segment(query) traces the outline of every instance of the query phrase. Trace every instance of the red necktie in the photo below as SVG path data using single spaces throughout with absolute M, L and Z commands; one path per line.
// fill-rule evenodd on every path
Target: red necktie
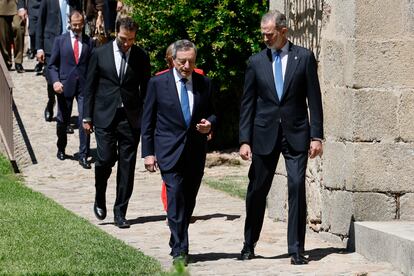
M 79 56 L 79 49 L 78 38 L 75 34 L 74 49 L 74 55 L 76 64 L 78 64 Z

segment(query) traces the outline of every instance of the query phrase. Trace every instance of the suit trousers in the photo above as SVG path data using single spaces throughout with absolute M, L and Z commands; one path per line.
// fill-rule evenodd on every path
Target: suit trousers
M 53 85 L 49 83 L 48 77 L 49 73 L 48 72 L 48 67 L 47 65 L 49 62 L 51 55 L 47 53 L 45 53 L 45 61 L 43 69 L 43 75 L 45 76 L 47 83 L 47 90 L 48 100 L 46 108 L 50 113 L 53 113 L 53 108 L 55 104 L 56 99 L 55 98 L 56 93 L 55 92 L 53 88 Z
M 78 110 L 78 121 L 77 123 L 79 131 L 79 158 L 85 158 L 89 156 L 90 142 L 90 136 L 85 133 L 82 128 L 83 110 L 83 95 L 79 94 L 75 96 L 67 97 L 63 94 L 57 94 L 58 109 L 57 118 L 57 138 L 58 136 L 57 144 L 58 150 L 63 151 L 64 153 L 67 143 L 67 132 L 66 134 L 67 127 L 70 123 L 72 111 L 73 102 L 74 98 L 76 98 Z
M 246 198 L 246 216 L 244 233 L 245 239 L 245 246 L 253 250 L 259 238 L 263 223 L 266 205 L 266 199 L 272 183 L 280 153 L 284 156 L 288 179 L 288 205 L 289 209 L 288 216 L 288 254 L 303 253 L 304 249 L 306 226 L 306 201 L 305 178 L 308 155 L 307 151 L 303 152 L 296 152 L 288 143 L 283 133 L 282 127 L 279 128 L 278 140 L 273 151 L 268 155 L 258 155 L 253 153 L 252 159 L 252 163 L 249 170 L 249 183 Z
M 19 15 L 15 15 L 13 18 L 12 27 L 13 27 L 14 47 L 14 52 L 15 64 L 22 64 L 23 62 L 24 48 L 24 41 L 25 33 L 26 21 L 22 20 Z
M 117 169 L 116 186 L 116 198 L 114 206 L 114 215 L 117 216 L 125 217 L 129 201 L 133 190 L 135 169 L 140 130 L 132 128 L 126 117 L 124 108 L 118 108 L 114 119 L 107 128 L 101 128 L 95 127 L 95 134 L 97 146 L 97 159 L 95 165 L 95 176 L 96 200 L 99 206 L 104 206 L 105 202 L 105 196 L 108 178 L 111 176 L 112 168 L 118 161 Z
M 13 20 L 13 16 L 4 16 L 0 15 L 0 51 L 3 58 L 8 68 L 11 68 L 12 64 L 11 46 L 12 44 L 13 35 L 12 24 Z
M 171 234 L 169 244 L 171 248 L 171 255 L 174 257 L 178 256 L 182 253 L 188 254 L 189 248 L 188 230 L 191 217 L 196 204 L 196 198 L 204 172 L 205 158 L 205 153 L 200 153 L 193 149 L 186 147 L 176 165 L 170 171 L 161 171 L 163 180 L 166 184 L 168 202 L 167 211 L 168 222 Z M 194 155 L 195 151 L 198 155 Z

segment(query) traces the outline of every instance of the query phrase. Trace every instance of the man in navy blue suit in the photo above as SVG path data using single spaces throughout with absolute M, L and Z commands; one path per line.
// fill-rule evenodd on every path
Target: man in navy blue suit
M 66 33 L 68 30 L 68 23 L 67 16 L 73 9 L 81 10 L 81 0 L 42 0 L 38 12 L 38 20 L 36 24 L 36 37 L 35 39 L 37 52 L 36 57 L 38 61 L 46 66 L 44 72 L 46 78 L 50 75 L 46 72 L 55 38 L 60 35 Z M 55 102 L 55 93 L 52 85 L 48 84 L 47 86 L 48 100 L 44 113 L 45 121 L 50 122 L 53 120 L 53 109 Z M 47 83 L 50 83 L 49 79 Z
M 266 199 L 271 186 L 275 171 L 280 155 L 284 155 L 288 184 L 288 251 L 293 265 L 301 265 L 309 263 L 304 253 L 306 226 L 306 204 L 305 177 L 308 158 L 314 158 L 322 154 L 323 126 L 323 112 L 320 87 L 317 72 L 317 64 L 313 53 L 309 50 L 293 44 L 287 38 L 288 29 L 285 15 L 277 11 L 270 11 L 263 16 L 261 22 L 261 31 L 267 48 L 250 57 L 245 74 L 244 90 L 241 103 L 239 137 L 240 145 L 240 156 L 245 160 L 252 160 L 249 172 L 249 183 L 246 198 L 246 216 L 244 232 L 244 244 L 241 254 L 241 260 L 247 260 L 255 257 L 254 248 L 259 239 L 264 217 L 266 205 Z
M 167 216 L 171 234 L 169 243 L 171 248 L 171 254 L 175 261 L 182 260 L 187 264 L 189 247 L 188 230 L 190 219 L 196 203 L 196 198 L 204 171 L 208 136 L 216 122 L 212 104 L 213 85 L 210 79 L 194 72 L 197 51 L 195 45 L 187 40 L 179 40 L 174 43 L 173 52 L 173 59 L 174 67 L 165 73 L 155 76 L 149 81 L 142 120 L 142 155 L 146 169 L 152 173 L 159 166 L 163 180 L 166 184 L 168 201 Z
M 89 60 L 93 46 L 93 42 L 87 35 L 82 35 L 82 31 L 84 26 L 84 19 L 80 12 L 75 10 L 71 12 L 69 20 L 70 26 L 70 31 L 60 36 L 55 39 L 48 67 L 48 79 L 54 90 L 57 95 L 58 106 L 57 123 L 57 145 L 58 149 L 57 154 L 57 158 L 61 160 L 65 160 L 65 148 L 67 144 L 67 135 L 66 131 L 70 121 L 72 110 L 72 104 L 75 97 L 77 101 L 79 114 L 78 119 L 78 125 L 82 127 L 83 111 L 83 104 L 86 76 Z M 79 164 L 86 169 L 92 168 L 87 160 L 89 152 L 89 146 L 90 138 L 80 127 L 79 132 L 80 143 L 79 152 Z

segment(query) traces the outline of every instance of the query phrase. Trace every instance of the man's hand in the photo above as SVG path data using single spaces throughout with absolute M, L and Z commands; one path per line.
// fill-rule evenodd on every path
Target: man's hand
M 251 160 L 251 155 L 252 157 L 250 145 L 245 143 L 246 144 L 242 144 L 239 151 L 239 154 L 243 160 Z
M 86 134 L 89 135 L 93 132 L 93 127 L 92 122 L 83 122 L 83 128 Z
M 123 3 L 121 1 L 117 1 L 117 8 L 116 9 L 118 12 L 122 10 L 123 6 Z
M 20 20 L 25 21 L 27 17 L 27 10 L 23 8 L 21 9 L 19 9 L 17 15 L 18 13 L 18 16 L 22 19 Z
M 150 172 L 154 172 L 156 171 L 158 166 L 157 163 L 156 157 L 153 155 L 149 155 L 144 158 L 144 161 L 145 169 L 149 171 Z
M 314 158 L 317 156 L 322 156 L 323 152 L 322 142 L 317 140 L 313 140 L 312 142 L 311 140 L 310 146 L 309 153 L 308 151 L 309 158 L 313 159 Z
M 204 119 L 201 119 L 199 123 L 196 126 L 197 131 L 198 131 L 203 134 L 208 134 L 210 132 L 211 128 L 211 124 L 208 120 Z
M 63 84 L 60 82 L 58 81 L 53 83 L 53 88 L 55 92 L 59 94 L 63 93 Z
M 36 56 L 36 57 L 38 61 L 38 62 L 43 63 L 45 62 L 45 55 L 43 50 L 38 50 Z

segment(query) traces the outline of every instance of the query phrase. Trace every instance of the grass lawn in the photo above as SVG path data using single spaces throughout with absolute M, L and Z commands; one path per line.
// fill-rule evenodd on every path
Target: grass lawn
M 202 181 L 212 188 L 225 192 L 232 196 L 242 198 L 240 199 L 245 199 L 247 189 L 248 181 L 248 176 L 230 175 L 214 178 L 205 177 Z
M 107 234 L 85 220 L 68 211 L 43 195 L 28 188 L 13 174 L 9 163 L 4 157 L 0 155 L 0 275 L 8 274 L 17 275 L 27 274 L 34 275 L 151 275 L 166 275 L 157 261 Z

